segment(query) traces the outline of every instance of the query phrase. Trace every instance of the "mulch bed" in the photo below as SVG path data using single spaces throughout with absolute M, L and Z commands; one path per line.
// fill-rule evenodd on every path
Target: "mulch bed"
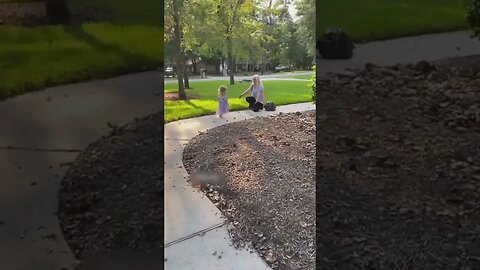
M 175 101 L 182 100 L 181 98 L 180 100 L 178 93 L 164 93 L 164 100 Z M 198 96 L 193 95 L 189 94 L 186 100 L 197 99 L 198 99 Z
M 159 254 L 163 249 L 163 164 L 163 113 L 157 113 L 122 127 L 112 126 L 111 134 L 90 145 L 76 160 L 64 177 L 59 194 L 59 221 L 65 237 L 76 257 L 82 259 L 86 257 L 115 252 L 134 251 L 149 254 Z
M 45 7 L 45 3 L 38 1 L 36 2 L 14 2 L 0 3 L 0 25 L 8 24 L 11 25 L 21 25 L 25 26 L 42 25 L 47 23 Z
M 260 118 L 224 125 L 211 130 L 192 139 L 184 150 L 184 164 L 190 175 L 201 173 L 219 173 L 226 177 L 226 184 L 220 186 L 206 185 L 201 188 L 230 221 L 229 231 L 236 246 L 245 246 L 252 247 L 275 269 L 315 269 L 315 112 L 311 111 L 305 113 L 283 114 L 274 117 Z
M 228 178 L 228 184 L 221 189 L 217 187 L 203 187 L 207 194 L 232 222 L 231 234 L 237 246 L 254 246 L 270 265 L 277 269 L 313 269 L 315 261 L 315 220 L 314 195 L 315 115 L 313 111 L 308 113 L 284 114 L 274 117 L 255 119 L 219 127 L 196 137 L 188 145 L 185 154 L 187 170 L 221 170 Z M 112 126 L 112 133 L 92 144 L 77 158 L 63 179 L 59 195 L 59 217 L 64 236 L 77 258 L 82 260 L 100 255 L 129 251 L 156 254 L 163 249 L 163 115 L 158 113 L 123 127 Z
M 319 89 L 318 93 L 317 142 L 317 266 L 323 269 L 480 269 L 480 63 L 480 56 L 440 61 L 434 65 L 424 62 L 413 65 L 398 65 L 387 69 L 368 64 L 363 70 L 345 72 L 317 81 Z

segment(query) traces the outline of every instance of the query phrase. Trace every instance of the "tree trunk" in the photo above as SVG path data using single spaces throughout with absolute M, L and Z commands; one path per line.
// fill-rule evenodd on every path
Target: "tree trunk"
M 226 33 L 228 57 L 228 63 L 230 72 L 229 77 L 230 75 L 230 85 L 234 85 L 235 84 L 234 79 L 234 69 L 233 48 L 233 28 L 236 23 L 237 17 L 237 12 L 240 5 L 243 1 L 241 0 L 236 0 L 231 20 L 227 25 Z
M 198 73 L 197 62 L 194 56 L 192 60 L 193 68 L 193 74 L 197 75 L 198 74 L 197 71 Z
M 189 80 L 189 73 L 188 66 L 186 66 L 184 73 L 184 83 L 185 89 L 190 89 Z
M 222 57 L 221 61 L 222 73 L 222 78 L 224 76 L 225 62 L 225 57 Z
M 181 44 L 182 36 L 182 32 L 180 22 L 180 10 L 182 3 L 183 5 L 183 0 L 173 0 L 173 8 L 174 30 L 175 36 L 176 48 L 178 48 L 176 60 L 177 67 L 178 71 L 177 73 L 178 87 L 178 91 L 179 99 L 186 100 L 186 95 L 184 86 L 183 75 L 185 71 L 185 66 L 184 68 L 185 62 L 184 55 Z
M 228 36 L 227 39 L 228 57 L 228 66 L 230 81 L 230 85 L 234 85 L 235 84 L 234 79 L 234 68 L 233 49 L 233 44 L 231 36 Z
M 262 62 L 261 71 L 261 75 L 265 75 L 264 74 L 266 67 L 266 54 L 265 51 L 262 55 Z
M 182 63 L 182 58 L 183 57 L 179 56 L 177 58 L 177 64 L 178 70 L 177 74 L 178 88 L 178 93 L 179 99 L 186 100 L 186 94 L 185 89 L 183 76 L 184 74 L 184 69 L 185 69 Z

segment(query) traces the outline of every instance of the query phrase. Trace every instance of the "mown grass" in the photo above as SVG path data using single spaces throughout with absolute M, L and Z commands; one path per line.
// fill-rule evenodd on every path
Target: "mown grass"
M 166 100 L 164 104 L 164 116 L 165 122 L 168 122 L 205 115 L 214 114 L 217 108 L 217 89 L 222 84 L 228 87 L 227 93 L 229 98 L 229 107 L 231 111 L 242 110 L 248 108 L 247 104 L 244 98 L 237 98 L 243 91 L 248 88 L 249 84 L 245 83 L 238 83 L 232 86 L 228 85 L 228 81 L 205 81 L 203 82 L 191 82 L 192 89 L 186 90 L 188 95 L 197 97 L 197 99 L 193 99 L 186 101 L 170 101 Z M 292 81 L 282 80 L 269 80 L 263 82 L 265 89 L 265 101 L 272 101 L 277 105 L 283 105 L 311 101 L 311 93 L 310 86 L 311 82 L 307 81 L 291 80 Z M 175 92 L 177 88 L 177 83 L 165 83 L 165 93 Z
M 163 61 L 163 2 L 148 0 L 131 1 L 121 0 L 72 0 L 71 5 L 90 4 L 112 11 L 115 16 L 112 22 L 86 23 L 81 25 L 28 27 L 0 26 L 0 99 L 11 97 L 31 91 L 39 90 L 45 87 L 87 80 L 96 79 L 157 68 Z
M 70 8 L 73 8 L 84 5 L 96 7 L 110 11 L 113 15 L 114 22 L 139 25 L 140 24 L 155 25 L 163 27 L 164 13 L 164 8 L 163 1 L 155 0 L 68 0 Z
M 468 2 L 467 0 L 334 0 L 336 1 L 317 0 L 317 38 L 329 27 L 338 27 L 343 29 L 356 41 L 364 41 L 381 40 L 399 37 L 458 30 L 467 28 L 465 7 Z

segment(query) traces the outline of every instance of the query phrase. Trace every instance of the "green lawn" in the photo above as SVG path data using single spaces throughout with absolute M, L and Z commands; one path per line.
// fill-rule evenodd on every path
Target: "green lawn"
M 208 81 L 204 82 L 191 82 L 192 89 L 187 90 L 187 95 L 193 95 L 199 98 L 186 101 L 165 101 L 164 108 L 164 116 L 165 122 L 168 122 L 215 113 L 217 108 L 217 89 L 222 84 L 228 87 L 227 93 L 229 98 L 229 106 L 231 111 L 236 110 L 240 110 L 248 108 L 247 104 L 244 98 L 238 99 L 239 94 L 249 87 L 249 83 L 238 83 L 232 86 L 228 85 L 228 81 Z M 310 86 L 312 82 L 306 81 L 291 81 L 281 80 L 273 81 L 263 81 L 265 89 L 265 101 L 272 101 L 277 105 L 282 105 L 303 102 L 308 102 L 312 100 Z M 177 83 L 165 83 L 165 92 L 172 92 L 177 88 Z
M 121 23 L 136 24 L 151 24 L 163 27 L 164 13 L 164 8 L 163 1 L 155 0 L 68 0 L 70 7 L 73 8 L 84 5 L 98 7 L 102 9 L 110 10 L 114 16 L 114 20 Z M 162 43 L 163 41 L 163 34 L 162 36 Z
M 349 33 L 355 41 L 363 41 L 380 40 L 398 37 L 463 29 L 466 28 L 466 16 L 465 7 L 468 0 L 337 0 L 333 1 L 325 0 L 321 1 L 317 0 L 317 34 L 318 38 L 328 27 L 338 27 L 343 29 Z
M 91 79 L 103 78 L 133 72 L 157 68 L 163 61 L 163 25 L 160 24 L 163 18 L 163 3 L 151 0 L 128 1 L 124 0 L 73 0 L 70 4 L 74 6 L 83 3 L 95 2 L 98 7 L 111 10 L 115 17 L 113 22 L 82 24 L 84 25 L 26 27 L 0 26 L 0 88 L 0 100 L 27 92 L 41 89 L 45 87 Z M 141 15 L 137 13 L 144 11 Z

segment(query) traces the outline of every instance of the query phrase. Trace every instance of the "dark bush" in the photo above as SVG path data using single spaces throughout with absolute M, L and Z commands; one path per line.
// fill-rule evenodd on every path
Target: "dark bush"
M 353 42 L 347 33 L 346 33 L 341 29 L 335 28 L 331 28 L 326 31 L 317 42 L 316 46 L 318 51 L 323 58 L 328 59 L 350 59 L 353 55 L 353 50 L 355 47 Z
M 313 68 L 313 74 L 311 79 L 312 81 L 312 97 L 313 103 L 316 103 L 316 65 L 314 65 Z
M 70 22 L 70 12 L 68 8 L 67 1 L 65 0 L 46 0 L 46 14 L 50 24 L 66 24 Z
M 477 37 L 480 37 L 480 0 L 471 0 L 471 2 L 467 9 L 467 19 L 472 29 L 472 30 Z

